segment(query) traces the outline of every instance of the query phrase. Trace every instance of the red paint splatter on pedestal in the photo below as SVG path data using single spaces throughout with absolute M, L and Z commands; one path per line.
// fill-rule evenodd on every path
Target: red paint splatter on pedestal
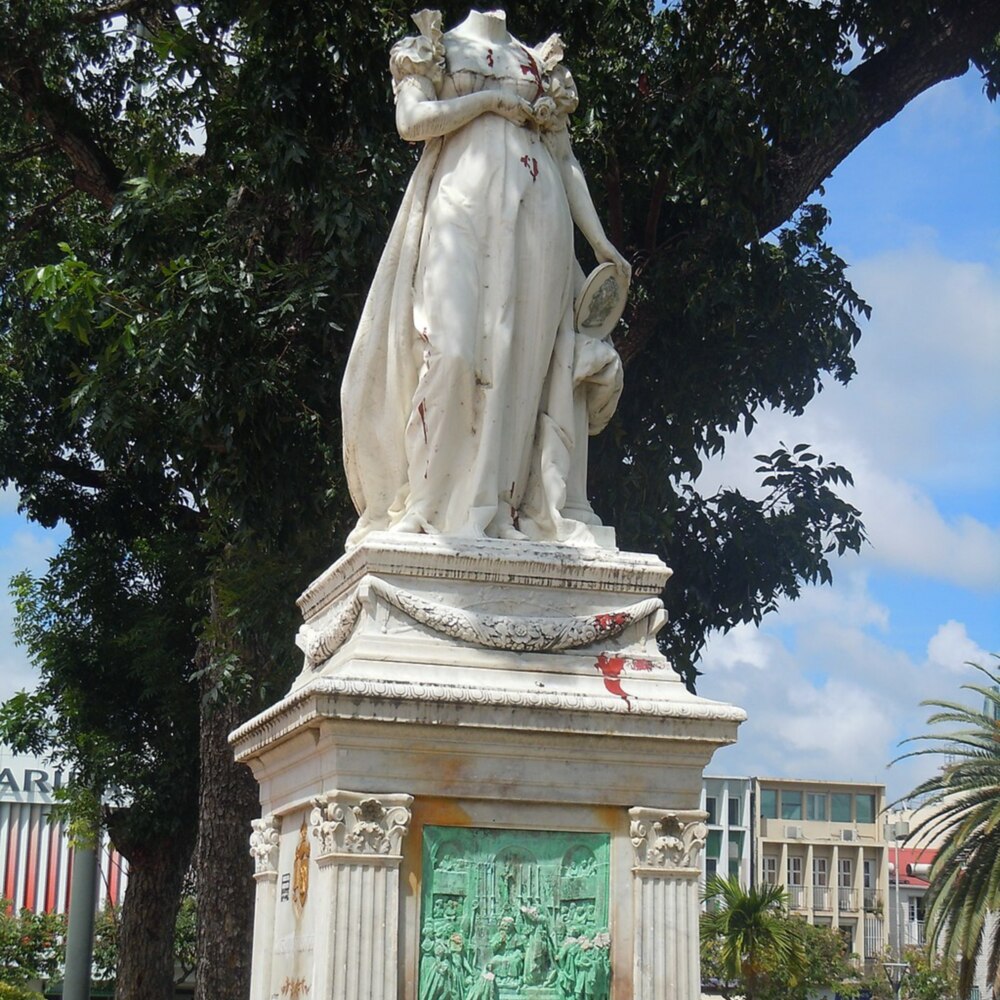
M 628 661 L 626 657 L 610 656 L 606 653 L 601 653 L 595 664 L 596 668 L 603 675 L 605 688 L 611 694 L 621 698 L 625 701 L 628 711 L 631 711 L 631 705 L 628 694 L 624 691 L 618 678 Z
M 617 613 L 604 613 L 595 615 L 593 620 L 597 629 L 603 632 L 608 632 L 616 628 L 620 628 L 628 623 L 629 619 L 628 615 L 622 611 Z

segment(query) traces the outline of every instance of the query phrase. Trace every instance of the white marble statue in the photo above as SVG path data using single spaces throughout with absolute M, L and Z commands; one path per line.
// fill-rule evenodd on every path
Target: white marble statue
M 440 13 L 426 10 L 413 16 L 421 34 L 399 40 L 390 56 L 399 135 L 425 147 L 405 195 L 365 305 L 344 378 L 342 400 L 345 460 L 350 490 L 361 519 L 347 541 L 350 549 L 375 530 L 595 544 L 602 536 L 586 495 L 586 436 L 602 430 L 615 410 L 622 385 L 620 358 L 606 340 L 575 330 L 574 301 L 585 279 L 574 254 L 574 222 L 599 260 L 614 265 L 622 290 L 630 278 L 630 266 L 606 237 L 570 142 L 566 120 L 579 102 L 558 35 L 533 48 L 509 35 L 503 11 L 473 12 L 458 26 L 443 34 Z

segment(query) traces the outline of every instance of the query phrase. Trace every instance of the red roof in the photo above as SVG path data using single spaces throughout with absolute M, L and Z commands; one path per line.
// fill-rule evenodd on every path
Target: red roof
M 929 885 L 929 879 L 907 874 L 907 867 L 913 865 L 931 865 L 938 852 L 936 848 L 907 848 L 903 847 L 898 850 L 898 863 L 896 849 L 891 846 L 888 850 L 888 858 L 890 866 L 898 865 L 899 873 L 899 885 L 906 886 L 925 887 Z M 890 882 L 895 883 L 896 877 L 890 870 Z

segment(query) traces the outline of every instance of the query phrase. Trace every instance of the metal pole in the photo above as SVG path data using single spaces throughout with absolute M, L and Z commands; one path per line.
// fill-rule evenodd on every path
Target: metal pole
M 63 989 L 63 1000 L 90 1000 L 91 968 L 98 881 L 97 844 L 79 845 L 74 846 L 73 865 L 66 945 L 66 956 Z
M 893 842 L 896 848 L 896 962 L 903 962 L 903 915 L 900 911 L 899 906 L 899 832 L 898 828 L 894 826 L 892 831 L 893 835 Z

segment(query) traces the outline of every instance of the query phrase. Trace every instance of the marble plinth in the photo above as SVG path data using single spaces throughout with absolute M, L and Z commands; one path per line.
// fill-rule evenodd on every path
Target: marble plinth
M 322 575 L 299 599 L 304 623 L 297 639 L 305 665 L 286 697 L 231 735 L 234 751 L 260 782 L 263 817 L 252 832 L 258 884 L 252 1000 L 294 996 L 420 1000 L 422 845 L 426 826 L 603 834 L 609 838 L 611 996 L 617 1000 L 695 1000 L 699 994 L 697 938 L 699 849 L 704 838 L 704 816 L 698 810 L 702 772 L 716 748 L 733 742 L 743 711 L 689 694 L 658 649 L 654 637 L 665 620 L 659 595 L 671 572 L 654 556 L 559 545 L 375 534 Z M 540 996 L 569 987 L 551 981 L 525 986 L 518 996 Z

